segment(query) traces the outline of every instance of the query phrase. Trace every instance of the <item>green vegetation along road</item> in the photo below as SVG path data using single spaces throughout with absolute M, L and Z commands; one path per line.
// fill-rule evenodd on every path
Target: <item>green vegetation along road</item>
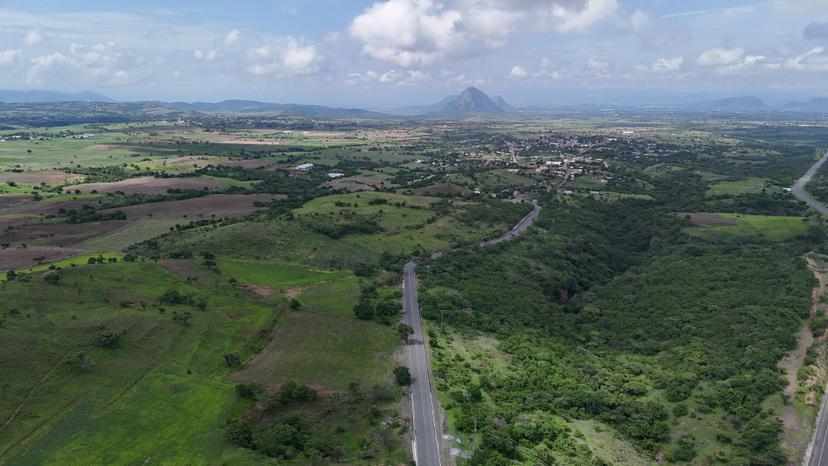
M 414 430 L 414 455 L 416 464 L 423 466 L 438 466 L 442 465 L 440 443 L 441 431 L 437 417 L 432 385 L 425 345 L 417 294 L 416 263 L 412 261 L 406 264 L 403 271 L 403 308 L 406 324 L 411 326 L 413 333 L 409 339 L 409 363 L 412 376 L 411 395 Z M 524 217 L 512 228 L 497 238 L 481 243 L 484 247 L 513 239 L 524 233 L 537 217 L 541 209 L 540 204 L 534 203 L 532 211 Z M 435 253 L 432 258 L 439 258 L 441 254 Z
M 817 421 L 811 443 L 806 454 L 805 463 L 809 466 L 824 466 L 828 465 L 828 455 L 825 450 L 828 443 L 828 422 L 825 417 L 826 407 L 828 403 L 828 397 L 823 396 Z M 828 158 L 828 150 L 807 172 L 805 175 L 796 182 L 792 189 L 795 196 L 823 215 L 828 215 L 828 207 L 814 199 L 804 192 L 805 187 L 825 162 Z

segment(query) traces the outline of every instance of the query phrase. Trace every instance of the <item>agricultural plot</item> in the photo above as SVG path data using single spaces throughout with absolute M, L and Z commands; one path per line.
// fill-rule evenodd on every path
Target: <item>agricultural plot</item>
M 172 190 L 206 190 L 236 186 L 248 186 L 249 183 L 238 182 L 234 180 L 211 177 L 188 177 L 160 178 L 149 176 L 143 176 L 115 182 L 101 183 L 92 183 L 72 185 L 63 189 L 67 191 L 80 194 L 103 193 L 114 193 L 119 192 L 127 194 L 162 194 Z
M 755 215 L 719 213 L 720 214 L 698 213 L 690 215 L 690 219 L 696 226 L 685 229 L 690 235 L 712 238 L 719 236 L 737 237 L 762 239 L 772 241 L 782 241 L 791 239 L 808 233 L 808 223 L 801 217 Z
M 41 246 L 23 247 L 17 246 L 4 249 L 0 249 L 0 271 L 4 272 L 12 270 L 24 269 L 30 267 L 43 263 L 53 262 L 62 259 L 73 257 L 88 252 L 88 249 Z
M 338 280 L 345 278 L 350 274 L 343 271 L 332 271 L 313 269 L 298 265 L 273 263 L 231 259 L 220 259 L 217 264 L 220 270 L 240 283 L 268 286 L 279 289 L 298 287 Z
M 745 179 L 733 181 L 724 181 L 715 183 L 710 186 L 707 191 L 708 195 L 714 196 L 727 195 L 732 196 L 759 192 L 768 187 L 769 180 L 764 178 L 750 177 Z
M 346 277 L 339 280 L 306 286 L 298 290 L 296 298 L 300 301 L 302 308 L 312 312 L 341 317 L 354 317 L 353 308 L 357 301 L 360 291 L 359 280 L 355 277 Z
M 101 214 L 107 214 L 122 210 L 128 220 L 132 220 L 144 218 L 169 219 L 187 219 L 237 217 L 245 215 L 258 209 L 254 204 L 258 202 L 265 203 L 285 198 L 283 196 L 262 194 L 255 195 L 214 194 L 195 198 L 173 201 L 167 201 L 135 205 L 100 210 Z
M 242 359 L 250 357 L 274 319 L 274 310 L 240 298 L 228 287 L 197 287 L 186 283 L 152 263 L 118 263 L 64 268 L 56 283 L 44 283 L 44 277 L 36 274 L 29 283 L 16 281 L 0 284 L 5 299 L 1 306 L 4 324 L 0 329 L 0 346 L 4 363 L 4 396 L 0 402 L 1 417 L 12 420 L 0 434 L 0 462 L 7 464 L 63 464 L 128 463 L 154 461 L 208 465 L 223 447 L 219 430 L 230 411 L 232 386 L 224 377 L 229 372 L 222 354 L 236 351 Z M 163 298 L 172 289 L 205 303 L 203 312 L 186 299 Z M 36 338 L 41 344 L 29 345 Z
M 133 162 L 136 157 L 162 157 L 166 154 L 162 151 L 150 148 L 115 146 L 109 145 L 112 141 L 129 137 L 122 133 L 106 133 L 97 135 L 84 139 L 76 139 L 65 137 L 36 141 L 8 141 L 0 144 L 0 169 L 14 169 L 36 170 L 69 168 L 78 167 L 99 167 Z
M 114 230 L 102 234 L 98 234 L 91 238 L 82 242 L 78 246 L 86 249 L 98 251 L 121 251 L 134 244 L 151 239 L 169 232 L 171 227 L 174 227 L 177 222 L 175 219 L 154 219 L 142 219 L 129 222 L 122 226 Z
M 128 223 L 125 221 L 109 221 L 105 222 L 91 222 L 74 224 L 62 223 L 48 223 L 28 225 L 12 229 L 0 235 L 0 243 L 22 243 L 28 246 L 35 245 L 63 247 L 77 246 L 85 241 L 101 235 L 105 235 L 123 227 Z
M 375 323 L 346 318 L 299 311 L 293 311 L 285 314 L 270 342 L 250 363 L 233 376 L 233 380 L 275 385 L 293 381 L 311 386 L 320 391 L 330 391 L 345 390 L 350 382 L 356 382 L 363 386 L 368 387 L 386 380 L 391 370 L 391 354 L 398 348 L 399 341 L 392 329 Z
M 41 170 L 39 171 L 20 171 L 16 172 L 4 171 L 0 171 L 0 183 L 12 183 L 36 186 L 41 184 L 50 185 L 57 185 L 76 180 L 81 179 L 82 176 L 55 170 Z

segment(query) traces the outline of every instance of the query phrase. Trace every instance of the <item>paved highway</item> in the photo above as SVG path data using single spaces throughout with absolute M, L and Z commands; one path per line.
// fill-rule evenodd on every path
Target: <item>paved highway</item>
M 416 265 L 413 261 L 405 265 L 403 276 L 404 291 L 403 306 L 406 323 L 414 329 L 414 333 L 409 337 L 409 366 L 412 376 L 411 393 L 415 443 L 414 441 L 415 463 L 420 466 L 441 466 L 440 430 L 437 426 L 437 416 L 423 335 L 417 296 L 417 283 L 415 271 Z
M 536 203 L 534 203 L 534 207 L 532 211 L 523 218 L 515 227 L 498 237 L 481 243 L 481 246 L 487 246 L 496 244 L 505 241 L 510 240 L 522 234 L 534 221 L 542 208 Z
M 414 431 L 414 449 L 415 461 L 418 466 L 442 466 L 441 440 L 442 432 L 437 414 L 423 334 L 417 295 L 416 263 L 412 261 L 405 265 L 403 272 L 403 308 L 405 322 L 413 328 L 414 332 L 409 338 L 409 367 L 412 376 L 411 397 Z M 514 227 L 499 237 L 482 243 L 481 246 L 486 246 L 515 238 L 521 234 L 534 222 L 540 211 L 541 207 L 535 203 L 533 210 Z M 434 253 L 431 259 L 439 259 L 443 253 Z
M 828 420 L 826 420 L 826 410 L 828 410 L 828 396 L 823 396 L 822 402 L 813 435 L 804 459 L 803 464 L 807 466 L 828 466 L 828 444 Z M 797 180 L 792 189 L 793 194 L 812 208 L 824 215 L 828 216 L 828 208 L 805 193 L 804 188 L 820 168 L 828 159 L 828 150 L 824 156 L 809 169 L 804 176 Z M 828 387 L 826 387 L 826 395 L 828 395 Z
M 793 194 L 811 207 L 824 215 L 828 216 L 828 208 L 808 195 L 804 191 L 804 187 L 810 182 L 812 178 L 820 168 L 828 159 L 828 150 L 824 156 L 811 167 L 804 176 L 797 180 L 792 189 Z

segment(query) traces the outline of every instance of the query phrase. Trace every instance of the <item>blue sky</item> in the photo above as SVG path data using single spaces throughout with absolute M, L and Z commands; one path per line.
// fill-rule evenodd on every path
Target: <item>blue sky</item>
M 707 1 L 645 0 L 347 0 L 193 1 L 0 1 L 0 89 L 94 90 L 121 99 L 206 100 L 249 98 L 272 101 L 379 107 L 431 102 L 471 84 L 520 104 L 669 101 L 711 96 L 756 94 L 771 101 L 828 94 L 828 0 Z

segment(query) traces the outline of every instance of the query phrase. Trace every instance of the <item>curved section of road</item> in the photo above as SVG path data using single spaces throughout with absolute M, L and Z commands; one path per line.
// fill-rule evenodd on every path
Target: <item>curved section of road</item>
M 824 215 L 828 216 L 828 207 L 814 199 L 804 192 L 805 187 L 817 172 L 828 159 L 828 150 L 799 180 L 798 179 L 791 189 L 793 194 L 812 208 Z
M 486 241 L 480 243 L 481 247 L 483 247 L 496 244 L 501 242 L 510 240 L 522 234 L 535 220 L 540 212 L 541 208 L 537 203 L 533 203 L 533 210 L 528 214 L 516 225 L 511 229 L 502 235 L 496 238 Z
M 826 419 L 826 410 L 828 410 L 828 386 L 826 386 L 826 391 L 823 397 L 819 412 L 817 417 L 814 431 L 803 461 L 803 465 L 810 466 L 828 466 L 828 423 Z M 814 199 L 804 192 L 805 187 L 817 172 L 828 159 L 828 150 L 797 182 L 792 186 L 792 193 L 798 198 L 823 215 L 828 216 L 828 207 Z
M 403 301 L 404 321 L 414 329 L 408 341 L 409 351 L 409 367 L 412 377 L 411 392 L 414 432 L 414 458 L 417 466 L 442 466 L 441 429 L 438 420 L 427 356 L 422 329 L 422 325 L 417 295 L 416 263 L 412 261 L 406 264 L 403 271 Z M 512 239 L 523 233 L 536 220 L 541 208 L 536 202 L 532 211 L 528 214 L 514 227 L 499 237 L 479 244 L 483 247 Z M 432 259 L 438 259 L 442 254 L 434 253 Z

